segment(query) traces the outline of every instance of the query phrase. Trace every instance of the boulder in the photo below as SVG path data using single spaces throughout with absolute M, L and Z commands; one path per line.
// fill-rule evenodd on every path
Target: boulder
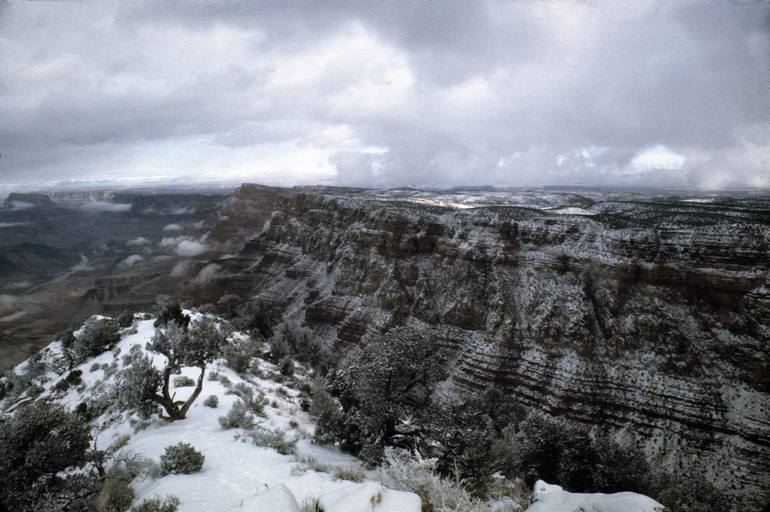
M 352 484 L 341 489 L 321 495 L 318 502 L 321 509 L 325 512 L 421 512 L 422 501 L 415 493 L 391 490 L 384 487 L 380 483 L 367 482 L 359 484 Z
M 533 503 L 525 512 L 662 512 L 667 509 L 655 500 L 643 495 L 631 492 L 623 492 L 610 494 L 596 493 L 573 493 L 563 490 L 560 486 L 548 484 L 540 480 L 535 483 L 533 495 Z
M 282 483 L 271 488 L 256 494 L 243 500 L 241 504 L 241 512 L 300 512 L 297 502 L 292 492 Z

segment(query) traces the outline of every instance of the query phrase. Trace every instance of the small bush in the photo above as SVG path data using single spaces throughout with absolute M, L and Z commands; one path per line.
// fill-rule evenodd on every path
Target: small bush
M 286 439 L 286 432 L 279 430 L 271 430 L 260 426 L 253 429 L 248 434 L 254 444 L 258 446 L 267 447 L 275 449 L 280 453 L 284 455 L 288 455 L 294 452 L 296 441 Z
M 173 383 L 174 387 L 188 387 L 195 386 L 195 381 L 191 378 L 187 376 L 179 376 L 173 379 Z
M 198 312 L 207 315 L 215 314 L 217 312 L 216 308 L 213 304 L 209 303 L 206 303 L 201 305 L 196 308 Z
M 69 372 L 69 374 L 65 378 L 61 380 L 55 385 L 55 390 L 64 392 L 68 390 L 71 386 L 75 386 L 82 383 L 81 375 L 82 377 L 82 370 L 76 369 Z
M 70 386 L 69 381 L 68 383 L 66 379 L 62 379 L 58 381 L 54 387 L 54 390 L 61 392 L 66 392 L 69 388 Z
M 34 388 L 39 387 L 36 381 L 41 380 L 47 371 L 47 367 L 38 353 L 30 359 L 21 372 L 17 373 L 15 369 L 10 369 L 5 373 L 3 381 L 3 386 L 6 396 L 12 398 L 16 398 L 27 392 L 29 396 L 35 396 L 40 393 Z
M 158 463 L 151 459 L 126 450 L 122 450 L 114 455 L 112 459 L 113 463 L 108 469 L 106 473 L 106 478 L 121 479 L 130 481 L 138 477 L 158 478 L 162 476 L 162 472 Z
M 466 490 L 461 481 L 450 480 L 442 477 L 436 472 L 436 459 L 421 460 L 411 455 L 408 451 L 386 448 L 384 454 L 384 463 L 378 470 L 378 479 L 388 488 L 416 493 L 424 502 L 431 505 L 429 509 L 444 512 L 489 512 L 490 508 L 478 499 L 474 497 Z
M 256 424 L 246 405 L 242 400 L 238 400 L 233 405 L 226 415 L 219 418 L 220 425 L 225 429 L 240 428 L 248 430 L 253 429 Z
M 334 471 L 334 477 L 338 479 L 343 480 L 355 482 L 360 482 L 364 480 L 364 474 L 359 470 L 355 468 L 351 467 L 337 467 Z
M 315 458 L 311 457 L 303 457 L 298 460 L 301 465 L 297 469 L 303 473 L 309 469 L 318 472 L 328 473 L 332 473 L 335 468 L 330 465 L 322 463 Z
M 103 505 L 104 512 L 124 512 L 128 510 L 134 500 L 135 494 L 128 481 L 121 478 L 108 478 L 105 479 L 100 500 Z
M 219 401 L 218 396 L 212 394 L 207 397 L 203 402 L 205 406 L 212 408 L 217 408 L 219 404 Z
M 226 394 L 233 394 L 245 401 L 253 399 L 254 393 L 253 388 L 244 382 L 239 382 L 232 387 Z
M 260 416 L 264 416 L 264 408 L 266 401 L 264 395 L 260 392 L 256 397 L 252 387 L 245 383 L 241 382 L 232 387 L 228 392 L 228 394 L 234 394 L 242 400 L 248 410 L 254 414 Z
M 116 438 L 114 442 L 110 446 L 107 450 L 114 453 L 127 445 L 131 437 L 129 434 L 124 434 Z
M 197 472 L 201 470 L 205 457 L 191 445 L 183 442 L 178 443 L 178 444 L 167 446 L 164 453 L 160 458 L 161 470 L 161 475 L 176 474 L 189 474 Z
M 242 303 L 241 298 L 236 295 L 230 294 L 225 294 L 217 302 L 217 308 L 225 318 L 230 319 L 235 318 Z
M 215 381 L 219 380 L 220 374 L 219 372 L 215 370 L 211 370 L 208 374 L 207 379 L 209 381 Z
M 129 327 L 133 324 L 134 318 L 134 313 L 129 310 L 124 310 L 120 315 L 117 320 L 119 326 L 124 328 Z
M 251 338 L 241 340 L 235 340 L 223 348 L 222 355 L 229 367 L 239 373 L 243 373 L 247 371 L 253 359 L 260 354 L 262 347 L 262 342 Z
M 72 343 L 69 353 L 72 361 L 76 364 L 80 363 L 91 357 L 101 354 L 110 348 L 120 340 L 119 329 L 116 323 L 110 320 L 98 319 L 92 319 L 86 323 L 83 330 L 80 335 L 76 337 Z
M 332 361 L 331 351 L 310 329 L 303 327 L 296 321 L 285 321 L 276 327 L 271 343 L 274 360 L 280 360 L 287 355 L 293 355 L 296 360 L 310 365 L 325 374 Z
M 280 368 L 280 373 L 285 376 L 290 377 L 294 375 L 294 364 L 290 357 L 285 357 L 281 363 Z
M 308 498 L 303 499 L 299 506 L 300 506 L 300 512 L 323 512 L 320 506 L 317 498 L 308 497 Z
M 51 479 L 34 487 L 23 504 L 11 505 L 7 502 L 3 503 L 7 507 L 2 510 L 18 512 L 89 511 L 93 510 L 93 499 L 101 490 L 103 483 L 95 474 L 73 474 Z
M 131 510 L 131 512 L 177 512 L 180 501 L 176 496 L 168 496 L 162 499 L 160 498 L 151 498 L 143 500 L 141 504 L 134 506 Z

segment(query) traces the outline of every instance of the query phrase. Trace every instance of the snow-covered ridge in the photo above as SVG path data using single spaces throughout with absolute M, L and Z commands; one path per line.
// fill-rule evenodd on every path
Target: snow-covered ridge
M 170 475 L 160 478 L 142 478 L 132 482 L 136 504 L 148 497 L 175 495 L 180 499 L 180 512 L 290 511 L 299 510 L 296 504 L 324 501 L 327 512 L 357 510 L 352 504 L 372 499 L 380 501 L 375 510 L 385 512 L 418 512 L 420 500 L 416 495 L 387 489 L 373 481 L 352 482 L 337 478 L 334 474 L 311 469 L 300 461 L 308 459 L 331 470 L 339 469 L 359 473 L 363 470 L 360 461 L 333 448 L 314 445 L 311 441 L 314 426 L 309 417 L 296 403 L 298 391 L 268 379 L 250 376 L 246 379 L 225 365 L 223 360 L 217 360 L 205 370 L 218 376 L 218 380 L 205 380 L 202 396 L 192 406 L 185 420 L 167 422 L 154 416 L 147 423 L 135 413 L 108 411 L 94 420 L 93 433 L 96 448 L 102 451 L 121 443 L 121 450 L 157 460 L 167 446 L 181 442 L 189 443 L 206 456 L 202 471 L 187 475 Z M 165 357 L 144 349 L 155 331 L 154 319 L 135 321 L 133 328 L 123 330 L 121 340 L 113 349 L 86 361 L 73 369 L 82 371 L 82 384 L 63 393 L 57 392 L 55 386 L 62 376 L 52 371 L 47 376 L 47 382 L 39 398 L 49 398 L 71 410 L 85 399 L 99 395 L 113 385 L 119 369 L 123 368 L 122 357 L 138 345 L 160 369 Z M 244 384 L 265 395 L 270 404 L 265 410 L 265 418 L 258 418 L 260 425 L 269 430 L 285 431 L 287 439 L 296 443 L 295 454 L 285 456 L 274 449 L 253 445 L 241 429 L 223 429 L 219 420 L 239 398 L 228 391 L 238 384 Z M 57 340 L 42 351 L 44 362 L 54 362 L 61 357 L 61 344 Z M 268 375 L 278 375 L 277 369 L 268 362 L 260 360 L 261 369 Z M 192 391 L 193 387 L 180 387 L 171 391 L 184 400 Z M 219 405 L 215 408 L 204 406 L 204 398 L 212 395 L 218 397 Z M 196 379 L 200 370 L 196 368 L 184 368 L 181 375 Z M 278 491 L 293 499 L 274 500 Z M 24 369 L 26 362 L 16 367 L 17 372 Z
M 186 419 L 168 422 L 153 415 L 148 421 L 137 414 L 109 408 L 92 422 L 94 446 L 115 456 L 133 454 L 157 461 L 166 447 L 181 442 L 189 443 L 206 457 L 202 469 L 196 473 L 138 477 L 131 482 L 136 504 L 147 498 L 173 495 L 179 497 L 179 512 L 293 512 L 308 511 L 339 512 L 421 512 L 421 499 L 414 493 L 389 489 L 376 480 L 376 472 L 367 470 L 359 460 L 329 446 L 320 446 L 311 442 L 315 424 L 301 408 L 296 383 L 308 379 L 304 368 L 296 364 L 296 379 L 294 386 L 280 376 L 277 366 L 259 358 L 256 372 L 245 375 L 236 372 L 219 359 L 208 366 L 202 394 L 189 411 Z M 36 399 L 48 399 L 73 411 L 82 401 L 104 399 L 129 361 L 127 355 L 141 351 L 152 359 L 152 364 L 161 369 L 166 358 L 145 348 L 155 332 L 154 319 L 136 315 L 133 325 L 122 330 L 120 341 L 110 350 L 87 360 L 72 369 L 82 371 L 80 383 L 63 390 L 56 386 L 67 373 L 61 365 L 62 344 L 57 340 L 41 351 L 41 360 L 50 370 L 39 380 L 43 388 Z M 293 453 L 280 453 L 276 449 L 254 444 L 242 429 L 224 429 L 219 420 L 239 398 L 230 391 L 239 386 L 246 386 L 266 398 L 264 417 L 255 418 L 265 430 L 283 432 L 288 443 L 294 446 Z M 536 487 L 532 511 L 557 510 L 544 507 L 544 489 L 566 497 L 571 495 L 557 486 L 541 487 Z M 488 511 L 521 511 L 523 506 L 509 500 L 490 505 Z M 191 386 L 175 385 L 171 392 L 183 401 L 193 391 Z M 630 509 L 613 507 L 611 502 L 600 501 L 604 508 L 586 509 L 607 512 L 623 512 Z M 188 366 L 179 375 L 197 380 L 200 369 Z M 33 398 L 22 395 L 7 410 L 8 414 Z M 213 408 L 204 398 L 217 396 L 218 406 Z M 30 362 L 17 365 L 14 371 L 21 374 Z M 633 503 L 655 503 L 640 495 Z M 657 512 L 659 508 L 638 508 L 639 512 Z M 203 315 L 189 311 L 194 321 Z M 575 495 L 580 503 L 588 504 L 585 498 Z M 232 333 L 231 338 L 243 337 L 241 333 Z

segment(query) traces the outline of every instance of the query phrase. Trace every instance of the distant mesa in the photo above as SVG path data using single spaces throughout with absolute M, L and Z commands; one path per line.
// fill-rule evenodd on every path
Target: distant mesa
M 6 199 L 4 203 L 4 208 L 23 209 L 31 207 L 53 207 L 55 204 L 49 195 L 38 193 L 24 193 L 12 192 Z

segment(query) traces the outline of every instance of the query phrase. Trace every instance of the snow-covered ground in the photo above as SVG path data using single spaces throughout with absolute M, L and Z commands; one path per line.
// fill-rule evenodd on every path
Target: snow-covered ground
M 526 512 L 661 512 L 666 508 L 651 498 L 633 492 L 624 492 L 611 494 L 593 493 L 572 493 L 565 491 L 558 485 L 551 485 L 541 481 L 537 481 L 534 487 L 532 504 Z
M 132 482 L 138 504 L 144 498 L 174 495 L 180 499 L 179 512 L 263 512 L 277 512 L 298 510 L 292 503 L 320 501 L 325 512 L 351 512 L 367 510 L 386 512 L 420 512 L 420 499 L 415 494 L 384 489 L 379 483 L 367 480 L 356 482 L 341 479 L 328 472 L 317 471 L 300 461 L 309 458 L 330 469 L 342 468 L 362 472 L 361 462 L 333 447 L 319 446 L 311 442 L 313 425 L 309 417 L 296 403 L 298 392 L 272 380 L 250 376 L 246 380 L 219 360 L 208 366 L 206 372 L 218 372 L 221 380 L 205 380 L 202 393 L 190 409 L 186 419 L 170 422 L 154 418 L 144 429 L 136 430 L 139 415 L 124 413 L 118 418 L 105 415 L 95 420 L 94 435 L 97 449 L 107 449 L 124 436 L 131 436 L 121 450 L 153 459 L 157 462 L 166 447 L 181 442 L 189 443 L 205 456 L 202 471 L 187 475 L 169 475 L 159 478 L 142 478 Z M 114 349 L 88 360 L 76 368 L 83 372 L 80 390 L 72 388 L 62 395 L 55 394 L 54 385 L 61 377 L 51 372 L 45 393 L 70 409 L 102 388 L 113 384 L 117 374 L 105 378 L 105 368 L 116 363 L 122 369 L 122 359 L 136 344 L 143 349 L 154 333 L 153 319 L 136 321 L 132 329 L 125 330 L 121 340 Z M 233 386 L 242 382 L 263 393 L 269 402 L 265 409 L 266 418 L 256 418 L 259 424 L 271 430 L 285 430 L 288 439 L 297 441 L 294 455 L 284 455 L 272 448 L 255 446 L 242 429 L 223 429 L 219 421 L 238 399 L 222 382 L 224 376 Z M 186 399 L 194 388 L 190 386 L 176 389 L 177 399 Z M 56 341 L 48 347 L 46 357 L 52 359 L 61 351 Z M 217 408 L 206 407 L 204 399 L 213 394 L 220 400 Z M 277 368 L 265 361 L 260 361 L 266 375 L 277 374 Z M 181 374 L 197 380 L 198 368 L 184 368 Z M 164 363 L 164 356 L 147 351 L 159 369 Z M 98 370 L 90 371 L 95 365 L 101 365 Z
M 298 402 L 299 391 L 269 378 L 278 374 L 276 366 L 259 359 L 262 377 L 240 375 L 225 365 L 224 360 L 217 360 L 206 369 L 206 373 L 215 372 L 220 376 L 215 380 L 205 379 L 202 392 L 183 420 L 168 422 L 153 416 L 149 423 L 141 421 L 136 413 L 108 411 L 94 421 L 93 433 L 96 448 L 105 450 L 118 444 L 123 445 L 116 453 L 132 453 L 158 461 L 167 446 L 182 442 L 188 443 L 205 456 L 202 471 L 193 474 L 156 477 L 141 477 L 132 481 L 136 504 L 146 498 L 173 495 L 180 499 L 179 512 L 297 512 L 301 510 L 322 510 L 328 512 L 421 512 L 421 500 L 416 494 L 388 489 L 374 479 L 375 472 L 365 470 L 359 460 L 332 447 L 315 445 L 312 440 L 314 426 L 308 414 L 300 409 Z M 121 339 L 115 348 L 88 360 L 76 368 L 82 371 L 82 383 L 63 393 L 53 389 L 62 376 L 50 372 L 43 394 L 71 410 L 84 400 L 97 395 L 114 384 L 119 370 L 123 368 L 123 358 L 137 345 L 148 354 L 158 368 L 162 368 L 166 357 L 144 350 L 154 332 L 153 319 L 139 320 L 139 316 L 132 327 L 123 330 Z M 631 493 L 615 495 L 571 494 L 556 486 L 537 483 L 530 512 L 655 512 L 662 507 L 649 498 Z M 274 449 L 255 445 L 242 429 L 224 429 L 219 421 L 239 398 L 227 391 L 242 382 L 267 398 L 264 418 L 256 417 L 257 422 L 268 429 L 285 431 L 287 439 L 297 442 L 293 454 L 284 455 Z M 43 358 L 52 361 L 61 356 L 60 342 L 53 342 L 43 352 Z M 172 390 L 178 399 L 186 399 L 194 388 L 190 386 Z M 339 468 L 357 476 L 362 481 L 348 481 L 338 475 Z M 207 407 L 203 402 L 210 395 L 218 396 L 219 403 L 217 408 Z M 181 374 L 197 380 L 198 368 L 184 368 Z M 22 371 L 26 363 L 21 363 L 15 371 Z

